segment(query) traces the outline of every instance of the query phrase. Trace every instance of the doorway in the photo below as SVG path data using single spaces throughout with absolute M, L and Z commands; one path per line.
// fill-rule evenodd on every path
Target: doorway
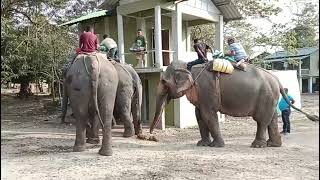
M 162 50 L 169 50 L 170 48 L 170 36 L 169 29 L 165 29 L 161 31 L 162 41 Z M 162 52 L 163 66 L 167 66 L 169 65 L 171 61 L 170 60 L 170 52 Z M 152 49 L 155 49 L 155 44 L 154 33 L 154 29 L 152 29 Z M 155 58 L 153 58 L 153 62 L 155 65 Z M 155 57 L 155 52 L 153 52 L 153 57 Z

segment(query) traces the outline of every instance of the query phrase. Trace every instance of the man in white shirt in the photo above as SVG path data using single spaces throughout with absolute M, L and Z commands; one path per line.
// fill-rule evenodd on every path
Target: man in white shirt
M 108 53 L 108 58 L 110 58 L 119 62 L 118 54 L 117 43 L 111 38 L 110 38 L 106 33 L 103 37 L 104 40 L 100 43 L 100 49 Z

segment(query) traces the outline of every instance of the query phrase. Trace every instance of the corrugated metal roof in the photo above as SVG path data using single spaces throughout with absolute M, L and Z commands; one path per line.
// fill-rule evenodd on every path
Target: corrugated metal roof
M 305 58 L 311 56 L 309 55 L 303 55 L 305 56 L 291 57 L 284 57 L 276 58 L 268 60 L 265 60 L 265 62 L 273 62 L 282 61 L 286 61 L 290 59 L 301 60 Z
M 222 14 L 224 18 L 224 21 L 238 20 L 243 18 L 237 7 L 233 4 L 231 0 L 211 0 L 215 6 L 219 9 Z M 104 9 L 108 9 L 108 10 L 112 9 L 118 5 L 119 1 L 120 0 L 105 0 L 99 7 L 99 8 Z M 171 2 L 175 1 L 177 0 L 168 0 L 166 1 Z
M 119 0 L 105 0 L 103 3 L 98 6 L 98 8 L 103 9 L 109 10 L 113 9 L 119 4 Z
M 304 47 L 306 48 L 301 48 L 297 49 L 297 53 L 295 54 L 290 53 L 287 51 L 279 51 L 266 57 L 266 60 L 278 59 L 292 57 L 297 57 L 302 56 L 309 55 L 313 53 L 318 50 L 320 49 L 317 47 Z
M 225 21 L 229 21 L 242 19 L 243 18 L 237 7 L 230 1 L 232 0 L 211 0 L 214 4 L 221 12 L 223 16 L 224 20 Z
M 108 10 L 102 10 L 94 12 L 88 14 L 84 16 L 82 16 L 76 19 L 66 22 L 62 24 L 60 24 L 60 26 L 69 25 L 75 24 L 82 21 L 94 18 L 105 16 L 109 15 L 108 12 Z

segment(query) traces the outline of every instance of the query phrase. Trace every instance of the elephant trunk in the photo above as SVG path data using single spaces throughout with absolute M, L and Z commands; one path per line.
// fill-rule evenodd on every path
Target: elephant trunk
M 158 88 L 157 96 L 156 101 L 156 109 L 153 121 L 150 127 L 150 135 L 152 135 L 154 128 L 158 123 L 160 120 L 161 115 L 166 104 L 168 95 L 167 91 L 163 83 L 159 83 Z
M 282 96 L 287 103 L 288 104 L 294 109 L 300 112 L 305 115 L 306 115 L 307 118 L 312 121 L 319 121 L 319 117 L 315 115 L 311 115 L 307 113 L 296 107 L 292 104 L 291 103 L 288 98 L 283 88 L 281 86 L 280 91 L 280 92 Z

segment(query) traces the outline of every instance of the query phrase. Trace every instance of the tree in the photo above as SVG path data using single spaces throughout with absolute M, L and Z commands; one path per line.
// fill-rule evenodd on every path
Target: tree
M 259 35 L 255 33 L 257 29 L 250 23 L 245 20 L 251 18 L 264 18 L 268 19 L 270 15 L 274 15 L 281 12 L 281 8 L 275 6 L 269 3 L 267 3 L 263 0 L 244 0 L 240 1 L 232 1 L 242 13 L 244 17 L 244 20 L 239 20 L 228 22 L 225 25 L 224 29 L 224 33 L 226 37 L 231 36 L 241 41 L 242 44 L 248 53 L 251 53 L 251 47 L 255 45 L 255 38 Z M 192 28 L 192 38 L 198 38 L 202 39 L 207 42 L 214 44 L 215 34 L 214 26 L 206 24 L 207 25 L 202 25 L 196 26 Z M 223 48 L 227 50 L 227 47 Z
M 26 96 L 30 94 L 28 90 L 29 83 L 31 82 L 44 80 L 49 83 L 53 83 L 60 79 L 59 77 L 63 65 L 68 59 L 68 57 L 72 51 L 75 51 L 75 46 L 77 46 L 77 38 L 72 34 L 70 34 L 67 28 L 59 27 L 49 22 L 50 20 L 44 12 L 44 7 L 50 7 L 55 8 L 56 4 L 51 4 L 58 1 L 52 1 L 38 0 L 38 4 L 26 0 L 24 1 L 3 1 L 0 8 L 5 11 L 1 15 L 1 66 L 2 64 L 1 72 L 2 82 L 7 81 L 15 82 L 21 84 L 19 95 Z M 29 23 L 23 23 L 20 18 L 29 20 Z M 27 5 L 29 8 L 22 8 L 23 5 Z M 62 0 L 58 2 L 64 3 Z

